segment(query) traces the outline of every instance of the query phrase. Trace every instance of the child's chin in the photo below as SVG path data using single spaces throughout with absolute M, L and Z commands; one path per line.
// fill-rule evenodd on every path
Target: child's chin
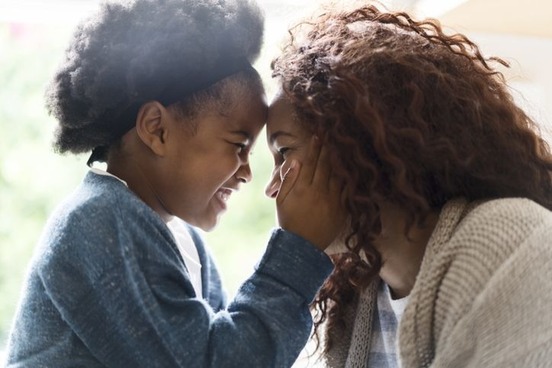
M 214 218 L 210 219 L 207 219 L 201 222 L 196 225 L 195 226 L 206 232 L 210 232 L 214 230 L 218 224 L 219 222 L 220 215 Z

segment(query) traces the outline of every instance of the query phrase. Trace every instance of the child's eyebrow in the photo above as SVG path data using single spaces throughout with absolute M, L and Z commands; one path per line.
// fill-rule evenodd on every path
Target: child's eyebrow
M 280 136 L 293 137 L 294 137 L 293 135 L 287 132 L 283 131 L 276 131 L 270 135 L 269 142 L 272 145 L 276 139 L 280 137 Z
M 235 130 L 237 131 L 232 131 L 229 133 L 242 136 L 247 140 L 251 140 L 251 134 L 245 131 L 241 130 Z

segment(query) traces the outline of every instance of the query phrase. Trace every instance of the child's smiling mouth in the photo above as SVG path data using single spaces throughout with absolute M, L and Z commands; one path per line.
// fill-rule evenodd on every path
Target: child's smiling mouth
M 229 188 L 221 188 L 216 192 L 214 197 L 217 199 L 223 210 L 226 210 L 227 206 L 226 204 L 230 197 L 230 196 L 234 190 Z

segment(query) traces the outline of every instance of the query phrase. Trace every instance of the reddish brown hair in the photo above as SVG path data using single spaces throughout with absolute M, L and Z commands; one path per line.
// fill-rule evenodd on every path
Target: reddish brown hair
M 349 12 L 328 12 L 291 29 L 291 36 L 281 55 L 273 61 L 273 72 L 296 110 L 300 123 L 315 134 L 327 137 L 336 173 L 345 181 L 346 205 L 351 217 L 351 228 L 346 243 L 351 252 L 334 258 L 336 268 L 317 296 L 314 305 L 317 312 L 316 327 L 326 320 L 329 333 L 343 322 L 344 307 L 352 302 L 378 273 L 381 267 L 381 257 L 371 244 L 380 231 L 378 202 L 382 200 L 400 204 L 410 216 L 410 225 L 422 221 L 431 211 L 438 210 L 451 198 L 464 197 L 470 200 L 510 197 L 527 197 L 552 210 L 552 161 L 547 143 L 539 136 L 537 126 L 526 113 L 515 104 L 502 75 L 493 68 L 494 63 L 506 64 L 502 59 L 485 59 L 477 46 L 463 35 L 446 35 L 436 20 L 415 21 L 405 13 L 382 12 L 372 5 Z M 325 349 L 332 343 L 328 337 Z

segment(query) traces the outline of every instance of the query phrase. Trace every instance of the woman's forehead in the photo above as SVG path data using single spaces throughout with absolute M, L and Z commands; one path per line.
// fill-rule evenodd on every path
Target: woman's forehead
M 294 112 L 293 107 L 289 101 L 286 97 L 282 95 L 280 97 L 273 99 L 269 107 L 267 122 L 267 127 L 269 128 L 273 126 L 284 127 L 290 127 L 296 123 L 294 116 Z
M 269 114 L 267 122 L 267 137 L 270 144 L 274 143 L 275 139 L 283 137 L 292 138 L 300 140 L 306 139 L 311 135 L 299 121 L 292 104 L 289 101 L 284 95 L 279 98 L 273 100 L 269 108 Z

